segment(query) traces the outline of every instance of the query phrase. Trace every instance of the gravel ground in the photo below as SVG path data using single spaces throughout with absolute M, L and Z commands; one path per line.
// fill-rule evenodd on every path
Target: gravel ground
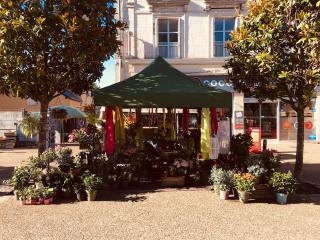
M 61 239 L 137 239 L 168 239 L 172 240 L 177 239 L 265 239 L 319 239 L 320 233 L 320 199 L 313 199 L 313 203 L 288 204 L 283 206 L 272 203 L 251 203 L 244 205 L 235 200 L 222 201 L 206 188 L 185 190 L 167 189 L 134 194 L 119 191 L 108 195 L 104 201 L 57 204 L 48 206 L 22 206 L 10 196 L 0 201 L 0 240 L 13 239 L 17 240 L 24 239 L 38 240 Z

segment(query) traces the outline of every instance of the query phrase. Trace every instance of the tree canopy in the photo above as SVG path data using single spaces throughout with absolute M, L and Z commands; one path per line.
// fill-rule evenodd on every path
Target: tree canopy
M 297 177 L 301 173 L 303 159 L 304 119 L 304 109 L 309 106 L 316 87 L 320 84 L 320 0 L 252 0 L 248 5 L 248 15 L 241 18 L 241 25 L 232 33 L 232 40 L 228 42 L 227 46 L 232 56 L 226 65 L 229 70 L 229 75 L 228 79 L 233 83 L 235 89 L 244 93 L 262 100 L 269 99 L 273 100 L 278 99 L 288 104 L 297 112 L 298 118 L 298 136 L 297 159 L 295 171 Z
M 126 26 L 116 19 L 115 0 L 27 0 L 19 1 L 9 0 L 0 2 L 0 93 L 33 99 L 41 103 L 41 112 L 46 114 L 49 102 L 55 97 L 61 94 L 68 89 L 78 94 L 93 87 L 94 82 L 100 79 L 104 69 L 103 63 L 117 52 L 121 43 L 118 39 L 118 32 Z M 44 133 L 46 120 L 43 113 L 42 123 L 40 131 L 40 144 L 44 145 L 45 137 Z

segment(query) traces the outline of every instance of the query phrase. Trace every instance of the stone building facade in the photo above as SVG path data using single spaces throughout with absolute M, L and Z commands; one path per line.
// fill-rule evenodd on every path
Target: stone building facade
M 153 59 L 159 55 L 163 56 L 168 62 L 181 71 L 193 77 L 200 79 L 203 83 L 213 87 L 218 87 L 233 93 L 232 119 L 232 134 L 242 133 L 251 127 L 259 127 L 262 131 L 262 138 L 277 140 L 294 140 L 296 132 L 296 115 L 290 108 L 279 101 L 273 102 L 269 101 L 259 104 L 257 100 L 252 98 L 247 98 L 242 94 L 233 91 L 231 86 L 223 82 L 227 73 L 223 66 L 229 54 L 225 47 L 225 42 L 230 38 L 230 33 L 237 24 L 237 15 L 246 15 L 247 9 L 246 0 L 118 0 L 118 7 L 119 17 L 128 23 L 128 29 L 121 33 L 122 46 L 121 51 L 116 60 L 116 81 L 121 81 L 139 72 L 149 64 Z M 320 93 L 316 92 L 312 106 L 306 110 L 306 139 L 313 140 L 320 140 Z

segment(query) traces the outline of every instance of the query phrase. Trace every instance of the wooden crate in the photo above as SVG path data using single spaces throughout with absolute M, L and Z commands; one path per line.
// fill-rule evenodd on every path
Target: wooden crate
M 185 186 L 185 177 L 163 177 L 161 181 L 161 185 L 164 187 L 181 187 Z

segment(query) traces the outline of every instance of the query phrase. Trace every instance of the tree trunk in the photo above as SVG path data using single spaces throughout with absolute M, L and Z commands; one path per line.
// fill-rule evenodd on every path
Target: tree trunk
M 304 144 L 304 109 L 303 107 L 299 107 L 297 113 L 298 126 L 297 133 L 297 137 L 296 156 L 296 162 L 294 172 L 295 177 L 300 181 L 301 179 L 301 175 L 303 166 L 303 162 Z
M 39 130 L 38 149 L 38 153 L 39 155 L 45 151 L 46 150 L 47 140 L 47 124 L 48 116 L 47 118 L 48 107 L 49 103 L 45 101 L 41 101 L 40 104 L 40 123 Z

